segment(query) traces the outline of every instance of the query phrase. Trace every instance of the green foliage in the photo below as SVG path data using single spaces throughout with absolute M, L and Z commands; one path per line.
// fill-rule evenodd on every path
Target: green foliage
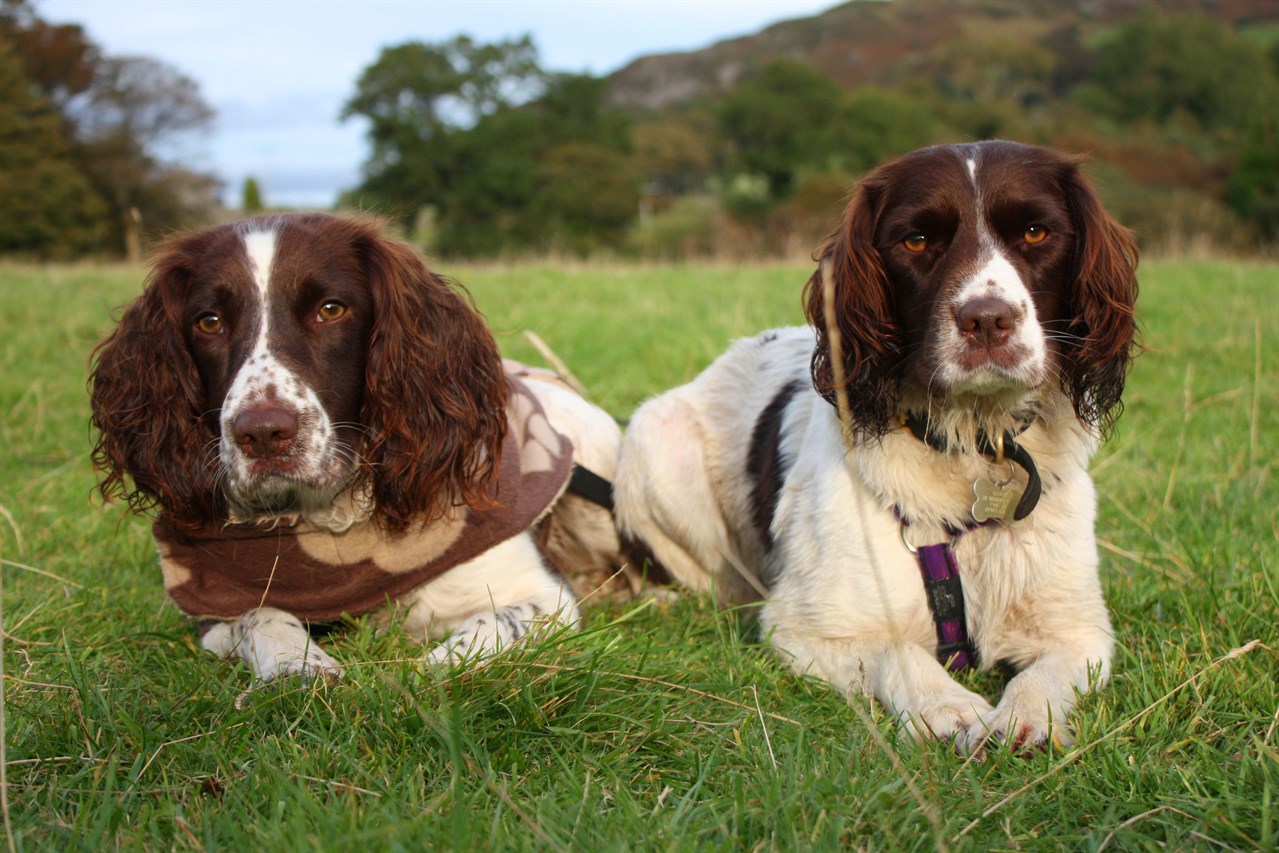
M 544 72 L 528 38 L 485 45 L 463 38 L 435 45 L 411 43 L 387 49 L 363 74 L 343 114 L 368 118 L 372 151 L 361 186 L 345 197 L 345 204 L 377 208 L 409 225 L 425 207 L 433 211 L 432 249 L 446 256 L 471 257 L 562 251 L 580 254 L 626 249 L 668 258 L 700 245 L 712 256 L 807 255 L 838 217 L 838 203 L 858 176 L 880 163 L 927 144 L 1007 137 L 1091 155 L 1110 179 L 1102 195 L 1139 233 L 1144 249 L 1174 251 L 1211 245 L 1243 253 L 1276 241 L 1268 143 L 1257 136 L 1256 122 L 1279 112 L 1279 44 L 1265 28 L 1246 21 L 1233 28 L 1205 15 L 1140 14 L 1119 9 L 1114 22 L 1074 11 L 1070 6 L 964 0 L 941 8 L 920 0 L 840 8 L 811 21 L 782 24 L 763 42 L 730 56 L 711 48 L 706 66 L 654 63 L 653 90 L 676 89 L 697 81 L 663 78 L 662 67 L 738 82 L 735 87 L 663 109 L 625 113 L 610 105 L 610 87 L 636 84 Z M 837 82 L 823 72 L 853 66 L 857 75 Z M 832 58 L 836 47 L 860 59 L 853 63 Z
M 524 106 L 503 108 L 479 121 L 473 129 L 451 136 L 452 159 L 440 164 L 449 174 L 449 183 L 439 194 L 440 226 L 435 247 L 441 254 L 457 256 L 509 255 L 558 249 L 578 253 L 616 244 L 637 210 L 640 179 L 630 158 L 628 120 L 604 104 L 605 82 L 588 76 L 562 75 L 549 79 L 544 97 Z
M 252 176 L 247 176 L 244 181 L 241 194 L 241 210 L 247 214 L 260 212 L 264 208 L 259 182 Z
M 638 121 L 632 127 L 631 140 L 635 155 L 635 165 L 654 194 L 686 195 L 698 193 L 704 189 L 706 177 L 712 173 L 715 158 L 713 119 L 705 114 L 684 111 L 663 118 Z
M 945 141 L 947 134 L 933 115 L 927 103 L 909 93 L 886 90 L 878 87 L 866 86 L 853 91 L 839 111 L 840 123 L 835 149 L 822 165 L 855 175 L 860 174 L 892 158 L 926 145 Z
M 640 178 L 626 152 L 588 142 L 567 142 L 548 148 L 543 154 L 539 171 L 541 188 L 530 211 L 533 218 L 545 222 L 558 247 L 583 256 L 600 247 L 619 244 L 638 207 Z
M 1226 196 L 1234 210 L 1257 227 L 1265 238 L 1273 242 L 1279 242 L 1279 121 L 1274 114 L 1256 118 L 1240 151 L 1237 163 L 1226 185 Z
M 364 71 L 342 117 L 363 116 L 369 120 L 373 154 L 365 169 L 365 181 L 345 202 L 383 209 L 408 223 L 427 205 L 435 212 L 434 252 L 455 256 L 514 254 L 555 249 L 582 253 L 619 240 L 637 208 L 639 180 L 629 157 L 629 121 L 604 105 L 605 81 L 580 75 L 547 75 L 538 65 L 535 47 L 527 36 L 518 40 L 481 45 L 464 36 L 436 46 L 415 42 L 385 49 L 376 63 Z
M 1279 421 L 1279 318 L 1274 307 L 1275 264 L 1157 262 L 1142 264 L 1141 314 L 1147 351 L 1135 363 L 1118 432 L 1096 461 L 1102 584 L 1112 611 L 1119 652 L 1112 681 L 1072 714 L 1077 748 L 1022 757 L 1001 750 L 971 762 L 942 744 L 913 745 L 871 702 L 846 701 L 823 683 L 796 677 L 760 640 L 753 610 L 719 612 L 708 596 L 588 606 L 585 632 L 548 638 L 469 671 L 425 669 L 420 646 L 357 619 L 321 640 L 348 669 L 342 682 L 251 691 L 246 667 L 218 661 L 199 648 L 195 625 L 166 603 L 147 522 L 93 502 L 84 375 L 89 349 L 110 328 L 113 309 L 139 292 L 139 267 L 4 267 L 0 340 L 0 500 L 8 805 L 16 849 L 731 850 L 1267 850 L 1279 845 L 1279 780 L 1275 625 L 1279 623 L 1279 484 L 1273 476 Z M 690 379 L 737 337 L 800 319 L 799 291 L 812 266 L 574 265 L 443 267 L 472 290 L 510 356 L 541 363 L 519 331 L 539 331 L 608 410 L 624 418 L 647 396 Z M 974 673 L 965 686 L 992 695 L 1003 686 L 997 677 Z
M 161 159 L 159 152 L 188 134 L 208 127 L 213 115 L 194 82 L 164 63 L 141 57 L 118 58 L 103 55 L 76 25 L 51 25 L 41 20 L 27 0 L 6 0 L 0 11 L 0 50 L 3 54 L 4 102 L 14 110 L 0 117 L 0 133 L 24 152 L 11 147 L 5 167 L 20 170 L 8 176 L 1 203 L 28 223 L 5 231 L 0 253 L 73 255 L 107 253 L 139 258 L 147 229 L 165 232 L 209 219 L 218 205 L 216 180 Z M 49 231 L 66 229 L 65 236 L 49 237 Z
M 1090 108 L 1121 123 L 1131 123 L 1144 120 L 1170 127 L 1185 125 L 1188 131 L 1205 133 L 1212 138 L 1228 137 L 1247 125 L 1258 110 L 1275 107 L 1276 81 L 1267 58 L 1259 47 L 1221 23 L 1202 16 L 1147 13 L 1120 27 L 1099 49 L 1087 85 L 1077 96 Z
M 725 209 L 739 219 L 760 222 L 777 206 L 767 176 L 747 173 L 737 173 L 724 177 L 714 177 L 709 182 L 709 188 L 719 200 Z
M 777 60 L 767 65 L 758 78 L 741 84 L 725 97 L 718 110 L 719 126 L 730 152 L 730 172 L 764 176 L 773 199 L 783 199 L 792 189 L 795 170 L 820 164 L 839 151 L 837 124 L 845 96 L 839 86 L 809 66 L 792 60 Z
M 384 209 L 407 220 L 420 206 L 439 202 L 464 176 L 457 171 L 465 157 L 461 135 L 485 118 L 539 93 L 545 77 L 537 63 L 536 48 L 528 37 L 491 44 L 478 44 L 465 35 L 437 45 L 414 41 L 383 49 L 377 60 L 360 75 L 354 95 L 345 103 L 340 118 L 364 117 L 368 122 L 372 154 L 365 166 L 365 180 L 357 192 L 363 204 Z
M 724 214 L 720 204 L 713 197 L 702 195 L 684 195 L 676 198 L 665 208 L 642 217 L 629 232 L 626 238 L 626 247 L 629 252 L 642 257 L 665 260 L 688 260 L 712 256 L 721 248 Z
M 1056 59 L 1050 51 L 1037 45 L 1000 38 L 987 40 L 969 39 L 945 47 L 935 70 L 935 81 L 940 93 L 947 98 L 964 102 L 990 104 L 1007 101 L 1024 107 L 1043 102 L 1048 97 Z
M 89 90 L 94 82 L 95 67 L 100 58 L 98 48 L 87 38 L 81 26 L 72 24 L 53 25 L 40 19 L 31 4 L 25 0 L 6 0 L 0 7 L 0 40 L 13 50 L 31 83 L 39 94 L 62 111 L 72 98 Z
M 630 117 L 607 105 L 608 81 L 588 75 L 561 74 L 553 77 L 543 97 L 529 105 L 529 110 L 539 118 L 542 136 L 557 143 L 577 142 L 590 142 L 605 148 L 630 152 Z
M 66 135 L 62 117 L 49 101 L 35 92 L 20 60 L 8 45 L 0 40 L 0 255 L 13 254 L 42 259 L 75 257 L 98 249 L 105 234 L 106 205 L 81 169 Z

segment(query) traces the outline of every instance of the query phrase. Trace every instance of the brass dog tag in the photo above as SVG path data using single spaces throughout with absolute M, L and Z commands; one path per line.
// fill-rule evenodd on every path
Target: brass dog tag
M 994 519 L 1010 522 L 1014 521 L 1017 507 L 1023 493 L 1013 485 L 1016 470 L 1010 460 L 1008 478 L 1002 482 L 996 482 L 992 477 L 983 477 L 974 482 L 973 487 L 976 498 L 972 506 L 971 513 L 976 522 L 981 523 Z M 1003 433 L 998 433 L 994 441 L 995 453 L 995 465 L 1001 465 L 1005 462 Z
M 977 500 L 972 501 L 972 519 L 979 524 L 994 518 L 1006 522 L 1016 521 L 1017 505 L 1022 498 L 1022 491 L 1013 485 L 1013 465 L 1008 463 L 1008 479 L 1003 482 L 996 482 L 989 477 L 983 477 L 972 484 L 972 494 L 977 495 Z
M 971 513 L 974 520 L 980 523 L 992 519 L 996 519 L 1010 522 L 1014 520 L 1017 505 L 1022 495 L 1021 491 L 1012 485 L 1011 481 L 1001 484 L 987 478 L 983 478 L 974 482 L 973 486 L 976 499 L 972 506 Z

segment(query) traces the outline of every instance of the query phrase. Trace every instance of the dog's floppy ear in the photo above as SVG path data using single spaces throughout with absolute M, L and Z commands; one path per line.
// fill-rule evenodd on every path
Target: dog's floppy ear
M 401 530 L 412 520 L 436 518 L 457 501 L 478 509 L 493 505 L 493 487 L 505 434 L 507 385 L 496 342 L 465 291 L 429 270 L 414 248 L 383 236 L 371 224 L 357 247 L 373 298 L 375 318 L 368 346 L 363 420 L 369 434 L 363 456 L 372 468 L 375 515 L 391 530 Z
M 847 393 L 854 429 L 865 435 L 881 435 L 888 431 L 898 398 L 893 368 L 898 359 L 900 329 L 893 315 L 889 280 L 874 242 L 878 190 L 873 175 L 863 181 L 845 210 L 842 226 L 823 241 L 815 256 L 818 266 L 804 287 L 805 314 L 816 332 L 816 345 L 812 359 L 812 381 L 817 392 L 834 405 L 839 385 L 836 379 L 830 329 L 838 330 L 843 370 L 843 387 Z M 828 317 L 827 278 L 833 291 Z
M 1139 253 L 1131 233 L 1112 218 L 1073 162 L 1064 172 L 1061 183 L 1076 234 L 1076 248 L 1069 294 L 1070 337 L 1064 352 L 1066 362 L 1063 383 L 1080 420 L 1104 433 L 1108 431 L 1121 410 L 1120 400 L 1136 337 L 1135 304 L 1138 293 L 1136 274 Z
M 104 498 L 121 497 L 137 512 L 157 507 L 166 511 L 175 525 L 190 527 L 218 514 L 219 495 L 211 486 L 212 471 L 205 453 L 214 436 L 200 415 L 205 404 L 202 384 L 188 344 L 181 307 L 203 235 L 194 235 L 170 244 L 160 251 L 143 293 L 127 306 L 116 329 L 94 349 L 89 380 L 93 424 L 99 432 L 91 456 L 102 477 L 98 488 Z

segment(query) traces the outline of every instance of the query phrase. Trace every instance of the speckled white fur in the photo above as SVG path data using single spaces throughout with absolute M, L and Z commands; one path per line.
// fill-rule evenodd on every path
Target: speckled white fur
M 222 406 L 220 420 L 219 464 L 223 475 L 223 487 L 235 518 L 251 517 L 253 506 L 269 503 L 264 493 L 271 487 L 253 476 L 251 461 L 237 445 L 232 423 L 245 410 L 266 404 L 288 409 L 297 416 L 298 432 L 293 444 L 303 452 L 295 454 L 295 475 L 285 487 L 291 489 L 308 520 L 327 524 L 340 531 L 367 516 L 367 506 L 363 512 L 335 514 L 331 511 L 339 494 L 347 488 L 352 467 L 349 452 L 338 440 L 330 418 L 316 392 L 274 355 L 270 348 L 271 274 L 276 248 L 276 230 L 254 230 L 242 234 L 246 254 L 260 300 L 252 306 L 258 331 L 253 348 L 235 375 Z
M 286 487 L 303 492 L 293 497 L 306 521 L 340 532 L 368 518 L 372 508 L 366 482 L 350 479 L 354 466 L 316 392 L 274 355 L 270 349 L 271 277 L 277 234 L 273 229 L 244 232 L 244 248 L 260 300 L 251 306 L 258 329 L 254 347 L 236 374 L 222 405 L 219 464 L 233 519 L 254 517 L 272 483 L 253 478 L 251 461 L 235 441 L 232 423 L 246 409 L 265 404 L 287 408 L 298 417 L 294 479 Z M 403 596 L 392 609 L 401 615 L 402 627 L 419 640 L 449 638 L 427 656 L 430 663 L 456 663 L 489 655 L 518 641 L 537 625 L 552 623 L 577 627 L 581 619 L 573 593 L 547 563 L 527 531 Z M 288 676 L 332 678 L 342 675 L 343 669 L 315 642 L 298 618 L 269 606 L 246 613 L 236 620 L 216 624 L 204 634 L 203 647 L 223 657 L 236 657 L 248 663 L 256 681 L 269 682 Z M 524 383 L 538 398 L 552 425 L 573 442 L 575 461 L 610 479 L 614 472 L 621 438 L 619 428 L 608 414 L 560 386 L 533 376 Z M 582 541 L 582 552 L 606 561 L 618 552 L 617 532 L 603 509 L 568 495 L 552 509 Z M 320 485 L 300 486 L 297 480 Z
M 1044 483 L 1043 497 L 1031 516 L 1018 523 L 981 528 L 961 537 L 955 547 L 963 579 L 969 630 L 985 666 L 1007 661 L 1019 670 L 995 706 L 954 679 L 935 659 L 936 637 L 917 561 L 904 545 L 894 506 L 914 521 L 906 533 L 916 545 L 944 541 L 946 524 L 961 526 L 970 519 L 974 480 L 992 474 L 992 463 L 977 455 L 943 454 L 930 449 L 903 428 L 848 449 L 834 409 L 812 391 L 808 367 L 815 340 L 807 327 L 774 331 L 737 344 L 693 381 L 647 402 L 633 417 L 625 440 L 616 485 L 619 523 L 625 533 L 643 539 L 677 580 L 696 590 L 715 590 L 725 603 L 759 598 L 749 574 L 769 589 L 762 613 L 762 632 L 797 672 L 823 678 L 851 697 L 873 693 L 913 736 L 952 739 L 960 749 L 976 750 L 991 736 L 1027 745 L 1070 739 L 1063 722 L 1080 693 L 1108 676 L 1114 642 L 1097 575 L 1094 490 L 1086 467 L 1097 442 L 1076 420 L 1067 398 L 1044 384 L 1025 393 L 1040 416 L 1018 440 L 1034 458 Z M 767 546 L 751 524 L 751 480 L 745 469 L 747 447 L 760 411 L 790 382 L 801 385 L 782 416 L 781 453 L 788 465 Z
M 394 619 L 409 636 L 424 641 L 445 639 L 428 654 L 428 663 L 454 664 L 481 659 L 509 647 L 542 625 L 580 626 L 581 615 L 574 595 L 537 549 L 531 532 L 524 532 L 406 594 L 377 617 L 384 626 Z M 256 681 L 270 682 L 286 676 L 341 677 L 343 668 L 324 651 L 295 617 L 274 608 L 261 608 L 242 615 L 239 619 L 214 625 L 204 636 L 202 646 L 222 657 L 236 657 L 248 663 Z M 607 478 L 615 473 L 621 431 L 608 414 L 558 385 L 532 376 L 523 381 L 537 397 L 554 428 L 573 442 L 574 460 Z M 601 553 L 617 554 L 617 533 L 603 509 L 567 495 L 553 507 L 552 513 L 568 515 L 565 523 Z M 339 495 L 337 514 L 345 515 L 340 506 L 360 499 Z

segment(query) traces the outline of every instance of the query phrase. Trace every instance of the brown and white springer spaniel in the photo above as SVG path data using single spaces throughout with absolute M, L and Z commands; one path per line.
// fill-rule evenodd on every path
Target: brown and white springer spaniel
M 430 270 L 409 246 L 386 238 L 372 220 L 307 214 L 262 217 L 177 237 L 162 249 L 144 291 L 125 311 L 116 330 L 97 347 L 91 382 L 93 420 L 100 433 L 94 453 L 104 496 L 122 495 L 134 509 L 159 509 L 154 529 L 167 589 L 183 610 L 202 620 L 204 646 L 220 655 L 245 659 L 257 679 L 340 674 L 340 666 L 310 638 L 304 621 L 327 621 L 392 605 L 403 628 L 418 637 L 449 637 L 430 654 L 433 661 L 454 661 L 508 646 L 541 621 L 579 622 L 576 599 L 558 569 L 590 577 L 581 585 L 591 588 L 618 563 L 616 532 L 608 511 L 563 491 L 573 463 L 611 478 L 621 437 L 614 420 L 548 375 L 502 362 L 492 335 L 466 296 Z
M 763 598 L 762 632 L 797 672 L 822 678 L 850 696 L 874 694 L 914 736 L 952 739 L 960 749 L 976 750 L 993 737 L 1020 748 L 1070 739 L 1064 721 L 1080 693 L 1108 678 L 1114 640 L 1099 581 L 1089 460 L 1116 413 L 1133 347 L 1137 252 L 1130 235 L 1110 218 L 1079 172 L 1079 160 L 1046 149 L 1005 142 L 924 148 L 878 168 L 862 180 L 839 229 L 824 242 L 804 295 L 810 327 L 775 330 L 738 343 L 693 381 L 643 404 L 628 427 L 616 484 L 617 514 L 624 536 L 637 537 L 680 582 L 733 603 Z M 996 706 L 960 684 L 947 670 L 978 663 L 1015 670 Z M 847 432 L 837 409 L 846 396 Z

